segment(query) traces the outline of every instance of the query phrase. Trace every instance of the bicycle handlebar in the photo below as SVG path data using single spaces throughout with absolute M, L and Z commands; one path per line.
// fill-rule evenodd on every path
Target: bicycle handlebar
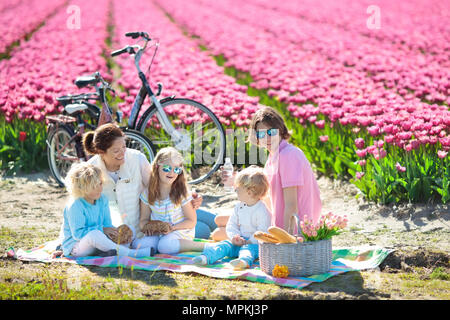
M 113 57 L 120 55 L 124 53 L 129 53 L 130 55 L 134 55 L 134 60 L 136 68 L 138 72 L 139 77 L 143 83 L 147 90 L 150 95 L 153 95 L 153 93 L 144 74 L 140 68 L 139 63 L 143 53 L 146 50 L 148 42 L 152 40 L 146 32 L 127 32 L 124 36 L 130 37 L 134 39 L 141 37 L 145 40 L 145 45 L 142 47 L 137 44 L 131 46 L 129 45 L 121 49 L 112 52 L 111 55 Z M 158 83 L 158 96 L 161 92 L 162 88 L 162 84 Z M 156 48 L 160 45 L 158 40 L 155 44 Z M 156 55 L 156 49 L 155 52 Z
M 129 46 L 127 46 L 123 48 L 112 52 L 111 55 L 112 57 L 120 55 L 124 53 L 128 53 L 133 54 L 135 53 L 134 48 Z
M 151 39 L 147 33 L 145 32 L 128 32 L 124 35 L 126 36 L 135 39 L 139 37 L 143 37 L 145 40 L 150 41 Z

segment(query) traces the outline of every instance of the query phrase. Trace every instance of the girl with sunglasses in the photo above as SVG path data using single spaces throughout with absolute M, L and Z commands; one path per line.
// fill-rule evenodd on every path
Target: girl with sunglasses
M 269 150 L 269 155 L 264 168 L 264 172 L 269 181 L 269 198 L 266 197 L 264 201 L 272 213 L 272 225 L 288 230 L 293 221 L 291 217 L 295 215 L 302 221 L 305 214 L 316 223 L 319 218 L 322 207 L 319 188 L 310 164 L 302 150 L 288 142 L 290 134 L 281 115 L 274 108 L 266 107 L 258 110 L 253 116 L 251 121 L 248 142 Z M 212 238 L 217 241 L 222 240 L 227 236 L 224 229 L 228 216 L 217 216 L 215 222 L 220 227 L 213 232 Z
M 162 221 L 165 226 L 166 233 L 158 235 L 151 235 L 145 231 L 147 238 L 152 238 L 157 244 L 157 250 L 159 253 L 170 254 L 186 251 L 202 251 L 204 244 L 200 242 L 194 242 L 195 232 L 195 227 L 197 222 L 197 218 L 195 210 L 192 204 L 193 199 L 189 192 L 183 167 L 183 156 L 174 148 L 168 147 L 160 149 L 151 165 L 151 170 L 148 188 L 143 191 L 140 196 L 140 220 L 139 225 L 141 230 L 146 230 L 145 226 L 149 220 L 155 220 Z
M 86 152 L 92 156 L 88 162 L 99 167 L 102 171 L 104 179 L 103 192 L 107 197 L 111 211 L 112 226 L 117 227 L 124 224 L 131 228 L 133 234 L 130 246 L 133 249 L 147 247 L 151 247 L 156 248 L 155 240 L 144 236 L 139 227 L 140 205 L 140 201 L 139 196 L 144 189 L 148 188 L 148 184 L 151 170 L 151 165 L 144 154 L 136 150 L 127 148 L 126 143 L 125 136 L 122 130 L 114 123 L 108 123 L 97 127 L 95 131 L 86 132 L 83 138 L 83 146 Z M 196 227 L 204 227 L 195 231 L 200 231 L 197 237 L 209 237 L 209 231 L 214 228 L 206 228 L 205 223 L 199 221 Z M 199 208 L 202 202 L 202 196 L 198 194 L 193 193 L 194 198 L 192 202 L 195 209 Z M 62 250 L 56 250 L 51 256 L 58 257 L 63 253 Z M 62 241 L 62 229 L 58 240 Z M 114 233 L 113 229 L 110 233 Z

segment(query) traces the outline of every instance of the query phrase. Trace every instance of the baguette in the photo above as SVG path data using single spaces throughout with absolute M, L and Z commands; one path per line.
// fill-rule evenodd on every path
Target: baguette
M 279 243 L 279 241 L 275 237 L 270 234 L 260 231 L 256 231 L 254 234 L 254 238 L 258 240 L 260 240 L 264 242 L 273 243 Z
M 279 243 L 297 243 L 297 239 L 293 236 L 288 233 L 284 230 L 280 228 L 275 226 L 272 226 L 268 228 L 268 232 L 277 239 Z

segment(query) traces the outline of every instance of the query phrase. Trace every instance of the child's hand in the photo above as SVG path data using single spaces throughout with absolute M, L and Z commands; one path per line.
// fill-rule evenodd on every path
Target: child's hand
M 235 235 L 231 240 L 233 245 L 240 246 L 242 246 L 246 244 L 246 240 L 242 237 L 238 235 Z
M 109 237 L 107 238 L 113 239 L 117 239 L 118 235 L 119 235 L 118 232 L 117 228 L 111 227 L 105 227 L 107 228 L 103 228 L 103 233 Z
M 165 235 L 173 231 L 174 231 L 173 225 L 171 223 L 165 222 L 163 223 L 167 224 L 167 227 L 166 232 L 163 232 L 164 236 Z
M 193 200 L 191 202 L 194 209 L 195 210 L 196 210 L 201 206 L 203 198 L 202 197 L 202 196 L 195 191 L 193 191 L 192 194 Z
M 173 226 L 169 223 L 158 220 L 149 220 L 144 226 L 141 230 L 146 236 L 151 236 L 164 234 L 168 234 L 168 233 L 173 231 Z

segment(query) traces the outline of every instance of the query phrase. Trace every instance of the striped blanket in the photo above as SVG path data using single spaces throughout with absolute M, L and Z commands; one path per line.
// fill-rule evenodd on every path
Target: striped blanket
M 12 247 L 6 252 L 9 257 L 25 261 L 31 261 L 53 263 L 70 263 L 74 264 L 116 268 L 118 267 L 154 271 L 192 272 L 215 278 L 228 279 L 238 279 L 271 284 L 293 288 L 301 289 L 314 282 L 322 282 L 332 277 L 345 272 L 376 268 L 393 250 L 379 247 L 367 246 L 343 248 L 334 248 L 332 265 L 330 272 L 304 277 L 295 277 L 279 278 L 266 274 L 260 270 L 258 260 L 251 268 L 244 270 L 234 270 L 228 263 L 229 259 L 223 259 L 213 265 L 203 266 L 197 266 L 192 263 L 192 258 L 200 254 L 199 252 L 188 252 L 172 255 L 158 254 L 152 257 L 138 258 L 113 256 L 109 257 L 97 257 L 93 256 L 78 258 L 65 257 L 61 258 L 52 258 L 51 254 L 56 246 L 56 242 L 49 242 L 27 251 L 19 248 L 16 252 Z

